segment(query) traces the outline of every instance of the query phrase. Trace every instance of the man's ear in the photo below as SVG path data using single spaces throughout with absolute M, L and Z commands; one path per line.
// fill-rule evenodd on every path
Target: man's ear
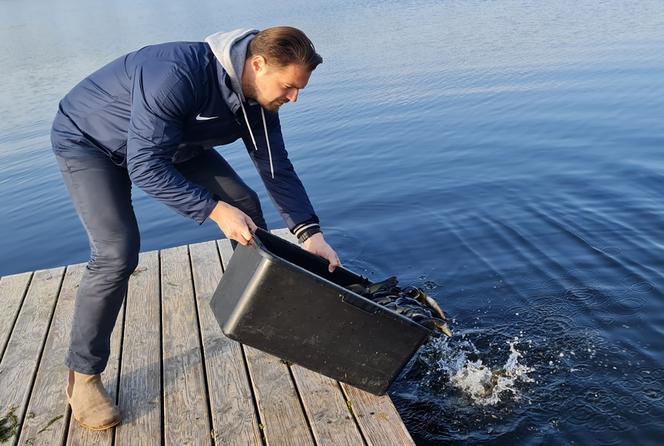
M 263 72 L 266 68 L 266 62 L 265 58 L 261 55 L 255 55 L 251 57 L 251 65 L 255 73 Z

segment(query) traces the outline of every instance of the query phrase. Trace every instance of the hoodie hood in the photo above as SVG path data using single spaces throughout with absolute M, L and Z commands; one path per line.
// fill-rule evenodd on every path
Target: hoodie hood
M 221 32 L 213 34 L 205 38 L 205 42 L 209 44 L 217 60 L 231 79 L 232 89 L 239 99 L 239 105 L 241 109 L 255 150 L 259 150 L 244 106 L 245 98 L 243 94 L 241 83 L 242 75 L 246 59 L 248 45 L 259 31 L 254 29 L 238 29 L 228 32 Z M 275 177 L 270 143 L 266 121 L 263 108 L 261 106 L 261 114 L 269 159 L 272 178 Z M 229 97 L 224 98 L 230 106 L 234 99 Z M 220 74 L 220 86 L 223 92 L 224 90 L 223 80 Z M 256 102 L 250 100 L 249 102 L 253 104 Z M 232 108 L 233 112 L 238 108 Z
M 244 102 L 245 98 L 242 91 L 241 80 L 247 53 L 249 43 L 259 31 L 254 29 L 239 29 L 228 32 L 219 32 L 211 35 L 205 38 L 205 42 L 209 44 L 217 60 L 221 65 L 230 77 L 233 91 L 238 95 L 240 102 Z

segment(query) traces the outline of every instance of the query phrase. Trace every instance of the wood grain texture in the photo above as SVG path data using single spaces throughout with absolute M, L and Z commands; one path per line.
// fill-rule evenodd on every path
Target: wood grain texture
M 342 383 L 342 387 L 364 436 L 368 443 L 376 446 L 389 445 L 406 445 L 414 443 L 389 396 L 385 395 L 379 397 L 346 384 Z M 272 233 L 296 244 L 298 239 L 286 229 L 273 230 Z M 303 396 L 306 392 L 300 392 Z
M 337 381 L 297 365 L 292 365 L 291 369 L 317 444 L 332 445 L 360 445 L 365 444 L 360 432 Z
M 190 245 L 190 252 L 196 299 L 199 316 L 213 426 L 213 437 L 218 445 L 262 445 L 258 419 L 255 410 L 251 388 L 245 367 L 242 349 L 240 344 L 226 337 L 219 326 L 209 305 L 210 300 L 222 276 L 222 268 L 216 242 L 211 241 Z
M 199 329 L 192 285 L 192 279 L 187 246 L 161 250 L 162 329 L 164 405 L 164 444 L 178 446 L 211 444 L 212 440 L 208 411 L 208 404 L 199 337 Z
M 0 303 L 7 303 L 7 309 L 0 317 L 0 340 L 5 348 L 0 363 L 0 406 L 14 407 L 21 429 L 7 444 L 33 445 L 66 443 L 72 445 L 250 444 L 255 445 L 414 445 L 389 396 L 378 397 L 296 365 L 290 366 L 275 357 L 226 338 L 215 320 L 208 303 L 233 252 L 229 240 L 220 240 L 141 254 L 138 268 L 130 278 L 128 291 L 111 338 L 111 355 L 102 379 L 111 396 L 119 401 L 124 422 L 116 428 L 96 433 L 82 428 L 71 416 L 65 393 L 67 370 L 64 364 L 76 292 L 86 265 L 58 268 L 0 278 Z M 291 242 L 296 240 L 287 229 L 273 231 Z
M 248 346 L 243 345 L 252 385 L 258 407 L 267 445 L 311 445 L 315 444 L 294 383 L 292 379 L 287 365 L 278 358 Z M 228 264 L 232 250 L 229 250 L 230 244 L 226 239 L 219 244 L 229 243 L 227 247 L 220 250 L 224 267 Z
M 0 303 L 2 310 L 0 313 L 0 360 L 2 357 L 11 333 L 12 328 L 17 317 L 30 280 L 32 277 L 32 272 L 6 276 L 0 279 Z
M 364 443 L 355 421 L 337 381 L 297 365 L 293 365 L 291 369 L 316 440 L 318 444 L 343 445 L 358 445 Z M 288 229 L 283 228 L 270 231 L 274 234 L 294 244 L 299 244 L 297 239 Z
M 377 396 L 341 382 L 342 388 L 350 404 L 365 438 L 369 445 L 380 446 L 402 446 L 415 444 L 388 395 Z
M 118 403 L 123 419 L 122 423 L 116 427 L 115 438 L 115 445 L 160 445 L 162 420 L 161 413 L 162 400 L 160 339 L 160 284 L 159 255 L 156 250 L 140 254 L 138 266 L 130 278 L 126 302 L 126 307 L 121 364 L 121 373 L 119 382 Z
M 274 356 L 245 345 L 244 347 L 251 379 L 262 421 L 267 445 L 315 445 L 308 422 L 302 408 L 299 397 L 287 365 L 278 358 Z
M 0 416 L 4 417 L 13 407 L 19 424 L 23 423 L 30 394 L 32 382 L 37 369 L 50 324 L 65 268 L 56 268 L 35 272 L 17 318 L 15 325 L 7 344 L 0 366 Z M 8 444 L 16 445 L 20 431 L 17 436 L 11 438 Z
M 69 408 L 66 396 L 66 388 L 68 377 L 68 370 L 64 363 L 64 359 L 69 345 L 70 333 L 75 297 L 85 267 L 84 263 L 67 267 L 46 341 L 43 354 L 38 367 L 19 441 L 19 445 L 60 444 L 64 438 L 68 428 L 67 417 Z

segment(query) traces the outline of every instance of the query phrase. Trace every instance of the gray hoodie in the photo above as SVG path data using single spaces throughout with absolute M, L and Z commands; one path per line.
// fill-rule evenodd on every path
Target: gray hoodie
M 217 60 L 227 72 L 230 77 L 232 82 L 233 90 L 238 96 L 241 102 L 245 101 L 241 86 L 241 80 L 249 43 L 259 31 L 254 29 L 238 29 L 228 32 L 219 32 L 211 35 L 205 38 L 205 42 L 209 44 Z
M 246 100 L 242 90 L 241 82 L 248 46 L 251 41 L 259 31 L 254 29 L 238 29 L 228 32 L 219 32 L 206 37 L 205 41 L 209 44 L 218 62 L 224 69 L 230 77 L 233 91 L 229 93 L 227 89 L 222 89 L 226 101 L 233 112 L 237 111 L 238 105 L 241 109 L 250 134 L 255 150 L 258 150 L 257 144 L 243 104 Z M 274 169 L 270 144 L 264 112 L 261 106 L 261 113 L 263 125 L 265 133 L 272 177 L 274 178 Z M 250 104 L 256 104 L 257 103 L 250 99 L 246 102 Z M 225 85 L 222 81 L 220 85 Z

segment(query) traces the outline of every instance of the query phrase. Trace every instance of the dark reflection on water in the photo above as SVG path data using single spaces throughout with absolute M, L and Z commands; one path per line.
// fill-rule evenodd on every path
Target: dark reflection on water
M 430 343 L 411 361 L 390 392 L 417 444 L 656 444 L 664 434 L 664 340 L 664 156 L 664 4 L 658 1 L 622 2 L 526 1 L 296 2 L 288 7 L 264 0 L 222 7 L 216 2 L 85 2 L 72 0 L 63 2 L 3 2 L 0 6 L 0 63 L 3 68 L 0 131 L 2 218 L 0 275 L 78 262 L 87 257 L 87 241 L 70 204 L 49 150 L 48 129 L 59 98 L 83 76 L 117 55 L 148 43 L 172 40 L 199 40 L 211 32 L 243 26 L 265 27 L 286 22 L 309 32 L 325 59 L 296 103 L 283 107 L 282 120 L 288 151 L 320 215 L 325 232 L 346 266 L 378 280 L 396 273 L 402 283 L 426 287 L 454 320 L 455 338 L 446 343 Z M 145 251 L 220 237 L 217 227 L 190 223 L 137 190 L 134 197 Z M 487 371 L 505 373 L 513 344 L 522 373 L 492 405 L 475 401 L 463 385 Z M 242 147 L 238 144 L 219 149 L 260 194 L 270 227 L 283 227 Z

